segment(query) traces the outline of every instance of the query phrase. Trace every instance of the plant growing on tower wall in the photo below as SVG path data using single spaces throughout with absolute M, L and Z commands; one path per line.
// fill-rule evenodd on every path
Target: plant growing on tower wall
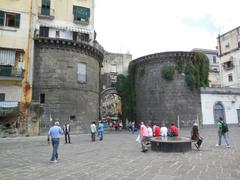
M 171 79 L 172 81 L 175 73 L 175 67 L 172 65 L 164 65 L 161 70 L 161 74 L 163 78 L 170 81 Z
M 207 87 L 209 83 L 208 79 L 209 69 L 209 62 L 207 56 L 200 52 L 195 52 L 195 55 L 193 59 L 189 59 L 187 60 L 181 59 L 177 61 L 176 66 L 176 68 L 180 74 L 184 72 L 185 76 L 185 79 L 187 84 L 191 90 L 200 88 L 201 87 Z
M 123 108 L 123 112 L 124 116 L 128 118 L 131 121 L 135 121 L 136 119 L 136 98 L 135 85 L 135 81 L 136 65 L 134 64 L 130 64 L 128 70 L 128 76 L 120 75 L 122 74 L 118 75 L 117 79 L 116 88 L 120 96 L 121 96 Z

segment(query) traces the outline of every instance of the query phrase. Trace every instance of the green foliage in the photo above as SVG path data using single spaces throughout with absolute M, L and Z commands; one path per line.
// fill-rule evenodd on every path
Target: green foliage
M 139 66 L 137 69 L 138 74 L 141 78 L 144 74 L 145 72 L 145 70 L 143 66 Z
M 197 89 L 201 87 L 206 87 L 208 86 L 208 82 L 209 66 L 207 57 L 202 53 L 200 52 L 195 52 L 195 57 L 196 58 L 187 60 L 187 61 L 182 59 L 177 62 L 177 68 L 179 71 L 177 72 L 184 72 L 185 74 L 185 79 L 187 84 L 192 91 L 195 87 Z
M 164 65 L 161 70 L 161 74 L 163 78 L 170 81 L 171 79 L 172 81 L 175 73 L 175 67 L 172 65 Z
M 123 112 L 124 116 L 128 118 L 131 121 L 135 121 L 136 119 L 136 100 L 135 81 L 135 76 L 136 68 L 134 64 L 130 64 L 129 67 L 128 72 L 128 76 L 121 75 L 123 74 L 118 75 L 117 79 L 116 88 L 118 92 L 121 97 L 123 106 Z
M 176 69 L 179 73 L 183 73 L 184 71 L 185 65 L 186 67 L 187 60 L 185 59 L 179 59 L 181 60 L 177 60 L 176 65 Z

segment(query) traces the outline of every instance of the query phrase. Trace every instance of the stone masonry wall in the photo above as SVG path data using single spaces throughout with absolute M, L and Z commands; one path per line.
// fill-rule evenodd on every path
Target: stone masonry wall
M 40 126 L 41 128 L 41 132 L 46 132 L 53 122 L 55 120 L 59 120 L 62 126 L 71 116 L 70 124 L 72 132 L 79 133 L 88 131 L 90 123 L 94 120 L 97 121 L 99 116 L 99 65 L 99 61 L 93 57 L 82 52 L 61 48 L 56 48 L 55 45 L 42 45 L 39 43 L 35 43 L 34 79 L 33 86 L 33 101 L 39 102 L 40 94 L 45 94 L 44 113 L 41 118 Z M 86 63 L 87 67 L 87 83 L 80 83 L 77 79 L 77 64 L 80 63 Z M 54 120 L 50 121 L 50 116 Z
M 162 121 L 168 124 L 173 123 L 177 123 L 178 115 L 180 120 L 180 126 L 191 126 L 196 121 L 201 119 L 201 113 L 200 94 L 199 90 L 191 91 L 186 84 L 184 74 L 179 74 L 176 70 L 173 81 L 168 81 L 161 77 L 161 68 L 166 64 L 171 64 L 175 65 L 177 59 L 184 55 L 181 53 L 177 56 L 170 53 L 166 54 L 162 53 L 155 56 L 144 57 L 144 61 L 142 58 L 135 60 L 138 69 L 139 65 L 140 66 L 144 67 L 144 74 L 145 75 L 141 76 L 136 72 L 135 78 L 136 77 L 135 83 L 136 89 L 136 105 L 137 121 L 153 122 L 161 125 Z

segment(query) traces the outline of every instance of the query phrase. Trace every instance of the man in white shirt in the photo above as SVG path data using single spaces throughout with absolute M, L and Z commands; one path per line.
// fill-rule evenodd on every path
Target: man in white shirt
M 153 131 L 150 125 L 147 125 L 148 132 L 148 136 L 149 138 L 153 137 Z
M 96 123 L 94 122 L 93 121 L 90 127 L 91 133 L 91 138 L 93 142 L 95 141 L 96 131 Z
M 160 131 L 161 133 L 162 138 L 163 137 L 167 137 L 167 134 L 168 130 L 165 125 L 166 124 L 163 124 Z

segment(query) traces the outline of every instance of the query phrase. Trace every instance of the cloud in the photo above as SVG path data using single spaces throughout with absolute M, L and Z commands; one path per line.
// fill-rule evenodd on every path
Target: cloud
M 239 26 L 239 11 L 238 0 L 203 0 L 199 1 L 193 0 L 170 0 L 166 1 L 154 0 L 96 0 L 95 13 L 95 27 L 97 34 L 97 39 L 107 51 L 121 53 L 126 53 L 128 50 L 132 54 L 134 58 L 152 53 L 156 53 L 165 51 L 182 50 L 188 51 L 195 48 L 215 49 L 217 43 L 216 40 L 218 33 L 222 34 L 230 30 Z
M 196 19 L 190 18 L 192 17 L 185 18 L 182 20 L 183 24 L 188 25 L 186 26 L 194 27 L 202 29 L 204 29 L 210 33 L 216 35 L 214 34 L 218 33 L 219 29 L 218 25 L 216 24 L 216 20 L 210 15 L 206 15 L 200 18 Z

